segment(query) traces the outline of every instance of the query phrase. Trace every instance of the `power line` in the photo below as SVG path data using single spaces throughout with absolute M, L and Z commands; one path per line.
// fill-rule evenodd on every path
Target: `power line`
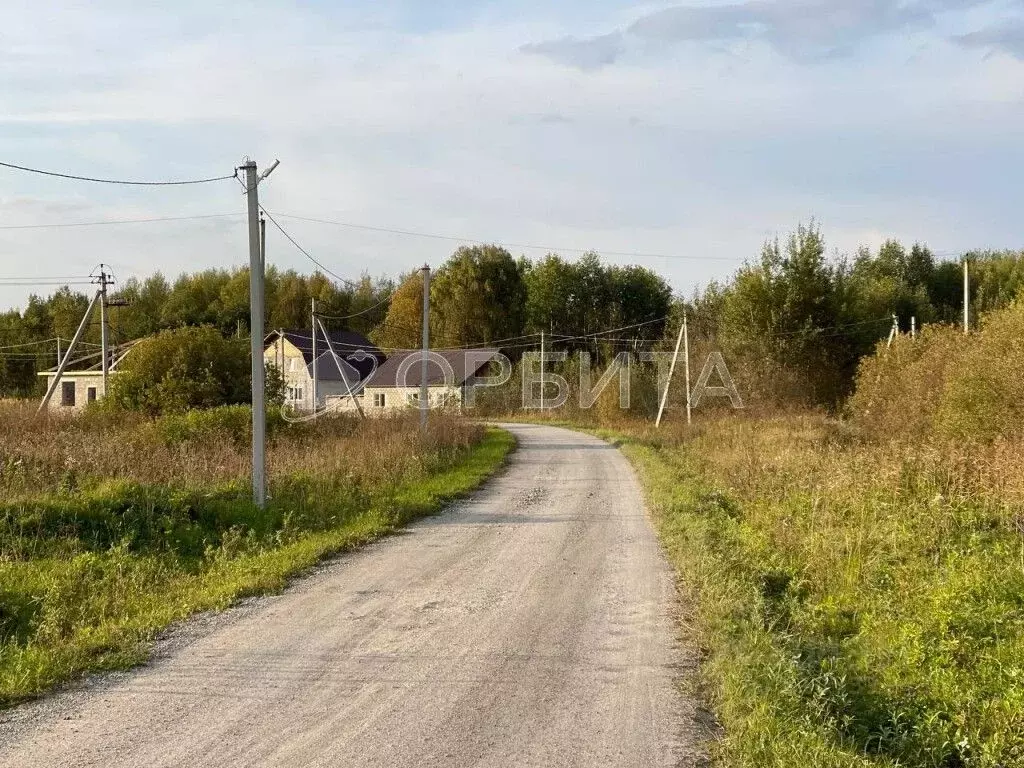
M 147 223 L 186 221 L 232 217 L 244 215 L 241 211 L 233 213 L 228 213 L 182 216 L 160 217 L 137 219 L 109 220 L 63 223 L 48 223 L 28 225 L 0 225 L 0 230 L 22 230 L 88 227 L 111 225 L 140 224 Z
M 37 287 L 44 286 L 48 288 L 62 288 L 66 286 L 91 286 L 93 282 L 84 280 L 78 281 L 56 281 L 48 283 L 44 281 L 0 282 L 0 288 L 15 287 Z
M 394 228 L 365 225 L 326 219 L 288 214 L 278 214 L 283 218 L 369 231 L 447 241 L 470 243 L 481 245 L 491 244 L 509 248 L 518 248 L 532 250 L 542 250 L 550 252 L 566 252 L 583 254 L 596 252 L 602 255 L 630 258 L 655 258 L 739 262 L 744 260 L 733 257 L 721 257 L 713 256 L 632 252 L 574 248 L 491 240 L 482 240 L 477 238 L 447 235 Z
M 336 279 L 354 288 L 358 288 L 358 284 L 340 276 L 335 273 L 315 258 L 305 249 L 278 223 L 267 209 L 261 204 L 258 206 L 271 222 L 285 237 L 290 242 L 313 263 Z
M 377 303 L 358 312 L 342 316 L 335 316 L 327 315 L 317 312 L 316 316 L 322 319 L 336 321 L 346 320 L 366 314 L 390 301 L 396 291 L 394 290 Z
M 89 177 L 37 169 L 5 162 L 0 162 L 0 166 L 35 174 L 81 181 L 119 185 L 142 186 L 176 186 L 202 184 L 237 178 L 237 172 L 223 176 L 187 180 L 153 181 L 121 180 Z

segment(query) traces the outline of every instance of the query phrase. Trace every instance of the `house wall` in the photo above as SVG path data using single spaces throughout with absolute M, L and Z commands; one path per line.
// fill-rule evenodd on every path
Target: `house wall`
M 54 412 L 77 412 L 83 409 L 88 401 L 88 388 L 96 387 L 96 401 L 101 400 L 105 394 L 102 374 L 98 375 L 87 375 L 68 373 L 62 376 L 56 390 L 50 400 L 47 409 Z M 75 386 L 75 405 L 71 407 L 62 405 L 62 388 L 65 382 L 73 382 Z M 51 386 L 54 378 L 52 375 L 45 377 L 47 387 Z
M 367 386 L 364 390 L 360 402 L 366 414 L 382 413 L 405 409 L 418 407 L 418 401 L 410 403 L 410 398 L 414 396 L 419 397 L 420 387 L 377 387 Z M 438 387 L 428 387 L 428 398 L 432 407 L 444 402 L 454 407 L 460 407 L 462 402 L 462 389 L 455 387 Z M 383 407 L 375 406 L 375 397 L 379 394 L 383 394 L 386 402 Z
M 289 405 L 297 410 L 308 412 L 312 410 L 312 378 L 309 372 L 303 353 L 293 344 L 286 339 L 279 339 L 266 348 L 264 354 L 265 363 L 274 365 L 280 369 L 283 376 L 286 388 L 286 397 L 285 404 Z M 302 398 L 297 400 L 288 397 L 288 388 L 302 390 Z

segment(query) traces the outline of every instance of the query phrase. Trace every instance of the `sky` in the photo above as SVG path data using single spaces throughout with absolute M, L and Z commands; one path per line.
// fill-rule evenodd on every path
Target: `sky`
M 762 0 L 629 3 L 604 0 L 537 2 L 354 0 L 345 3 L 181 0 L 164 8 L 126 0 L 93 0 L 88 3 L 0 0 L 0 161 L 78 175 L 141 180 L 172 180 L 228 175 L 247 158 L 281 164 L 260 187 L 261 202 L 308 252 L 342 277 L 393 275 L 445 260 L 459 241 L 377 231 L 387 229 L 513 244 L 513 254 L 604 252 L 609 262 L 643 264 L 663 274 L 680 294 L 729 276 L 764 243 L 814 219 L 837 255 L 894 238 L 924 242 L 943 257 L 978 248 L 1020 248 L 1024 239 L 1020 186 L 1024 168 L 1024 0 Z M 85 277 L 101 262 L 110 264 L 117 279 L 247 264 L 245 200 L 235 180 L 185 187 L 136 187 L 90 184 L 0 168 L 0 309 L 23 306 L 30 292 L 50 293 L 47 278 Z M 307 272 L 315 267 L 273 229 L 266 242 L 268 263 Z M 213 215 L 188 220 L 73 227 L 51 225 Z M 295 215 L 376 229 L 303 221 Z

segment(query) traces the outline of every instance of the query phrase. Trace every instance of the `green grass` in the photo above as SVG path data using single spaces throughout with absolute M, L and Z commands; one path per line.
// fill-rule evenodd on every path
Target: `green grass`
M 791 768 L 842 766 L 1010 767 L 1024 765 L 1024 553 L 1019 506 L 970 482 L 943 458 L 911 458 L 906 450 L 851 442 L 821 420 L 793 418 L 711 424 L 686 441 L 642 431 L 601 433 L 616 442 L 638 470 L 662 541 L 693 609 L 685 630 L 703 651 L 702 684 L 723 731 L 714 748 L 716 765 Z
M 126 667 L 144 660 L 156 632 L 198 611 L 225 608 L 240 598 L 281 590 L 289 579 L 329 555 L 356 547 L 386 534 L 472 490 L 501 466 L 515 442 L 510 433 L 488 428 L 481 441 L 469 448 L 446 449 L 442 446 L 424 454 L 415 471 L 406 472 L 400 480 L 373 485 L 357 478 L 292 473 L 272 485 L 272 500 L 265 511 L 256 510 L 247 499 L 245 483 L 233 482 L 202 492 L 135 483 L 104 483 L 89 489 L 0 503 L 0 706 L 8 706 L 88 671 Z

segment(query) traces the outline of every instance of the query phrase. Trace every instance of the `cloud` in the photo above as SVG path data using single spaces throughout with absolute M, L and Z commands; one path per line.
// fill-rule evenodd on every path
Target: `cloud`
M 679 5 L 642 16 L 621 30 L 590 38 L 569 37 L 524 46 L 519 50 L 546 56 L 556 62 L 584 70 L 592 70 L 615 63 L 633 46 L 693 42 L 762 41 L 787 58 L 802 61 L 850 55 L 858 46 L 876 37 L 934 26 L 938 14 L 983 4 L 988 0 L 915 0 L 909 3 L 890 0 L 748 0 L 742 2 L 718 6 Z
M 1005 52 L 1019 59 L 1024 59 L 1024 22 L 990 27 L 974 32 L 953 37 L 953 41 L 967 48 L 983 48 Z
M 624 51 L 622 36 L 621 32 L 613 32 L 608 34 L 587 38 L 578 38 L 570 36 L 544 42 L 522 45 L 519 50 L 524 53 L 543 56 L 559 63 L 586 71 L 597 69 L 615 62 Z

